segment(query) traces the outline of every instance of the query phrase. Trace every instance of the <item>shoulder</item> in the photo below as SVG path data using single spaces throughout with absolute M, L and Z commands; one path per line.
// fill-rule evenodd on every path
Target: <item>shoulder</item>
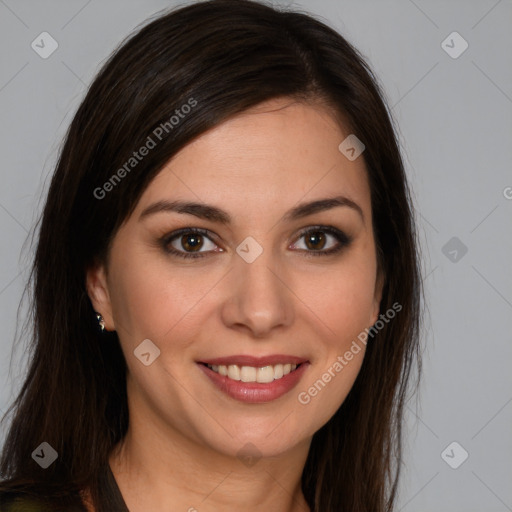
M 0 512 L 54 512 L 58 511 L 65 512 L 83 512 L 87 510 L 83 506 L 65 507 L 60 507 L 48 500 L 42 497 L 38 497 L 19 492 L 9 492 L 1 493 L 0 491 Z
M 29 496 L 23 493 L 6 493 L 4 494 L 0 494 L 0 512 L 50 512 L 51 510 L 50 505 L 44 500 Z

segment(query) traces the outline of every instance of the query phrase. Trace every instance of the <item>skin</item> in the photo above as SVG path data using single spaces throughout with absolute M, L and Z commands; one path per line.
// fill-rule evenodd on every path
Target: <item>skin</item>
M 87 290 L 94 307 L 104 317 L 107 330 L 117 330 L 128 367 L 127 389 L 130 412 L 129 432 L 110 457 L 110 466 L 131 512 L 151 510 L 214 511 L 309 511 L 300 488 L 300 480 L 313 434 L 332 417 L 352 387 L 364 357 L 364 348 L 305 406 L 298 401 L 299 392 L 305 391 L 345 353 L 360 332 L 374 324 L 378 317 L 383 281 L 378 270 L 371 218 L 370 190 L 363 156 L 350 162 L 337 147 L 351 132 L 342 128 L 324 106 L 294 102 L 290 98 L 268 101 L 217 126 L 182 149 L 149 184 L 135 210 L 115 235 L 107 263 L 87 270 Z M 250 405 L 233 399 L 216 388 L 198 367 L 196 360 L 237 354 L 266 355 L 280 353 L 308 358 L 310 365 L 296 387 L 275 401 Z M 175 212 L 161 212 L 138 220 L 141 212 L 156 201 L 177 199 L 203 202 L 222 208 L 234 218 L 230 226 Z M 185 227 L 205 228 L 216 237 L 202 237 L 204 258 L 184 259 L 166 253 L 157 239 Z M 362 215 L 348 206 L 337 207 L 292 221 L 282 221 L 284 214 L 297 204 L 339 195 L 349 198 L 361 207 Z M 350 244 L 334 255 L 308 257 L 312 252 L 338 246 L 336 238 L 324 230 L 325 242 L 307 245 L 308 235 L 298 238 L 302 229 L 317 225 L 333 226 L 353 238 Z M 151 339 L 162 353 L 150 366 L 144 366 L 132 352 L 145 339 Z M 239 256 L 235 249 L 249 235 L 263 247 L 263 253 L 250 265 Z M 249 468 L 236 455 L 248 443 L 254 444 L 261 458 Z M 194 252 L 177 237 L 171 245 L 182 252 Z

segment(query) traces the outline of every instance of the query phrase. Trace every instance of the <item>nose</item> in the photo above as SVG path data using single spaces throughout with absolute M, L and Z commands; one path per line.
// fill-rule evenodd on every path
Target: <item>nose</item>
M 294 316 L 293 300 L 294 296 L 287 284 L 286 273 L 281 265 L 277 263 L 271 252 L 265 251 L 251 264 L 235 254 L 232 270 L 229 275 L 226 285 L 228 290 L 226 299 L 222 306 L 221 316 L 224 323 L 229 328 L 248 333 L 253 338 L 268 338 L 276 328 L 284 329 L 292 324 Z

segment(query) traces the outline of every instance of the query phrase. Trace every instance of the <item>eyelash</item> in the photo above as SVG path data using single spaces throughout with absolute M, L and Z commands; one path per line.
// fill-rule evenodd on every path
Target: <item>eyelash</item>
M 313 226 L 301 231 L 297 239 L 298 242 L 306 234 L 321 232 L 332 235 L 338 242 L 338 246 L 330 249 L 317 251 L 300 249 L 300 251 L 308 253 L 308 256 L 326 256 L 337 253 L 346 247 L 352 242 L 352 238 L 347 235 L 338 229 L 331 226 Z M 184 234 L 196 234 L 205 236 L 211 240 L 210 231 L 199 228 L 184 228 L 164 236 L 159 240 L 165 252 L 183 258 L 203 258 L 211 251 L 192 253 L 179 251 L 169 245 L 173 240 Z

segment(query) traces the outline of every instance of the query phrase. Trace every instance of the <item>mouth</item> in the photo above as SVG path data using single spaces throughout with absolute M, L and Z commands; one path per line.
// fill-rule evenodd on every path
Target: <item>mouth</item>
M 235 356 L 224 358 L 220 358 L 196 362 L 200 368 L 220 391 L 239 401 L 253 403 L 269 402 L 278 398 L 285 394 L 295 387 L 310 364 L 307 359 L 290 356 L 277 355 L 261 358 L 249 356 Z
M 207 364 L 205 365 L 213 371 L 234 381 L 268 383 L 281 379 L 290 373 L 296 370 L 299 365 L 295 364 L 287 363 L 285 364 L 267 365 L 262 367 L 231 365 L 213 365 Z

